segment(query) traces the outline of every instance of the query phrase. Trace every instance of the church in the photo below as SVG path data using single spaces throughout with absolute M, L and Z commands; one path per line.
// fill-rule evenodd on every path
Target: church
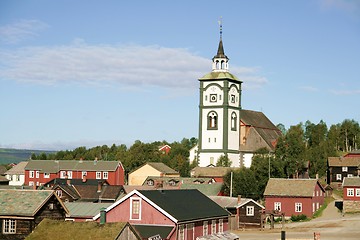
M 241 109 L 241 101 L 242 81 L 229 72 L 229 58 L 225 55 L 224 50 L 222 36 L 222 27 L 220 24 L 220 38 L 217 53 L 212 59 L 212 71 L 199 79 L 200 85 L 199 118 L 199 128 L 198 145 L 190 150 L 190 163 L 197 161 L 199 167 L 215 166 L 222 155 L 225 156 L 231 161 L 231 167 L 250 167 L 253 154 L 260 148 L 266 148 L 269 152 L 273 152 L 275 148 L 277 140 L 281 135 L 281 131 L 261 112 Z

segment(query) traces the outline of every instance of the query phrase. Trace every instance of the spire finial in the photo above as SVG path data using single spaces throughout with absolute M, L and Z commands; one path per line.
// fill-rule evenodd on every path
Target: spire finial
M 220 16 L 220 20 L 218 21 L 220 29 L 220 39 L 222 39 L 222 16 Z

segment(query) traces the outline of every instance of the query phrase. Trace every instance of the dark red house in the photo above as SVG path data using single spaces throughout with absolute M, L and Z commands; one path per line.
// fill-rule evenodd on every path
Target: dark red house
M 325 192 L 324 188 L 320 184 L 317 179 L 290 179 L 270 178 L 268 182 L 264 193 L 265 201 L 265 211 L 276 211 L 284 213 L 286 217 L 290 217 L 293 215 L 299 215 L 303 214 L 310 217 L 322 206 L 324 202 Z
M 124 185 L 124 169 L 120 161 L 100 161 L 96 160 L 92 161 L 60 160 L 30 160 L 25 168 L 25 181 L 24 185 L 35 186 L 41 186 L 55 178 L 68 179 L 87 179 L 106 180 L 109 185 Z
M 351 178 L 345 177 L 342 184 L 343 188 L 343 211 L 344 213 L 355 212 L 360 212 L 360 178 L 358 177 L 353 177 Z
M 106 208 L 105 213 L 106 222 L 128 222 L 132 225 L 139 225 L 153 228 L 158 228 L 160 233 L 160 229 L 165 228 L 169 229 L 165 237 L 160 235 L 163 239 L 169 239 L 173 240 L 178 239 L 194 240 L 198 237 L 226 231 L 229 229 L 228 223 L 229 213 L 203 194 L 197 190 L 134 190 L 118 201 Z M 94 221 L 100 221 L 101 214 L 100 213 L 94 217 Z
M 327 183 L 332 185 L 334 187 L 341 187 L 342 182 L 345 177 L 352 177 L 359 176 L 360 168 L 360 156 L 350 155 L 345 156 L 347 157 L 328 157 L 327 166 L 328 164 L 327 179 Z

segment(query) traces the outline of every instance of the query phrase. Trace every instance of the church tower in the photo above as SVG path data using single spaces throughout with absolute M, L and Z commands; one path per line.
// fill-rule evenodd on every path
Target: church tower
M 200 167 L 215 165 L 221 156 L 227 156 L 232 163 L 232 167 L 240 167 L 240 125 L 241 93 L 241 81 L 235 76 L 229 72 L 229 58 L 225 55 L 222 38 L 222 25 L 220 22 L 220 38 L 217 53 L 212 60 L 212 71 L 199 79 L 200 85 L 199 120 L 199 137 L 197 157 Z

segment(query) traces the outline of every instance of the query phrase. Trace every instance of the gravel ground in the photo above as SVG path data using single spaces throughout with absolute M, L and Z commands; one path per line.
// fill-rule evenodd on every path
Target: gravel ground
M 308 222 L 286 223 L 284 229 L 281 229 L 281 224 L 276 225 L 275 229 L 266 229 L 263 231 L 257 230 L 259 229 L 241 231 L 243 230 L 232 231 L 239 236 L 241 240 L 260 240 L 258 239 L 270 240 L 281 239 L 281 230 L 285 231 L 286 237 L 287 240 L 297 240 L 314 239 L 314 233 L 320 233 L 320 240 L 360 240 L 360 214 L 348 214 L 344 216 L 341 214 L 335 206 L 333 200 L 323 212 L 322 216 Z

